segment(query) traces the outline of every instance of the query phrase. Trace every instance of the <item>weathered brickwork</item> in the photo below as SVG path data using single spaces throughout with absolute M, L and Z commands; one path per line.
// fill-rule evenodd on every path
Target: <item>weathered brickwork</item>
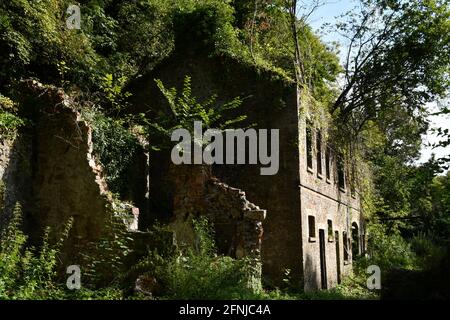
M 128 216 L 123 226 L 137 230 L 138 211 L 132 205 L 115 201 L 109 192 L 103 174 L 103 169 L 96 160 L 93 152 L 92 129 L 82 118 L 73 101 L 60 89 L 43 85 L 35 80 L 24 81 L 21 96 L 24 109 L 32 119 L 33 127 L 24 129 L 14 143 L 2 144 L 0 162 L 0 173 L 6 189 L 6 207 L 10 210 L 16 201 L 20 202 L 24 210 L 25 226 L 32 242 L 39 244 L 45 227 L 51 227 L 53 237 L 59 238 L 61 231 L 71 216 L 75 219 L 70 233 L 68 247 L 80 246 L 99 237 L 105 224 L 105 219 L 113 212 L 120 212 Z
M 309 290 L 334 287 L 341 278 L 351 272 L 352 252 L 352 245 L 359 247 L 358 252 L 362 254 L 364 243 L 364 222 L 360 207 L 360 198 L 357 190 L 351 191 L 349 174 L 345 174 L 345 188 L 340 188 L 337 171 L 337 157 L 335 152 L 331 149 L 330 157 L 327 159 L 326 154 L 327 145 L 331 147 L 330 142 L 331 138 L 323 139 L 321 147 L 323 151 L 318 161 L 317 133 L 317 128 L 311 125 L 312 161 L 312 166 L 308 167 L 307 152 L 307 142 L 306 133 L 307 129 L 306 116 L 299 120 L 300 176 L 301 219 L 303 231 L 302 240 L 304 256 L 305 289 Z M 324 246 L 325 254 L 325 261 L 321 265 L 320 246 L 320 229 L 325 234 Z M 358 234 L 358 242 L 351 241 L 355 231 L 351 226 L 357 226 Z M 310 231 L 309 216 L 314 218 L 314 231 Z M 322 284 L 321 273 L 326 273 L 326 282 Z M 326 160 L 329 161 L 329 176 L 327 179 Z M 348 244 L 344 246 L 344 233 L 347 234 Z M 347 247 L 348 258 L 344 259 L 344 252 Z M 323 174 L 319 173 L 321 164 Z M 311 233 L 316 236 L 310 238 Z
M 220 252 L 237 258 L 250 257 L 260 258 L 263 229 L 262 224 L 267 212 L 247 200 L 245 192 L 239 189 L 231 187 L 211 175 L 211 167 L 200 165 L 184 165 L 180 166 L 172 166 L 171 176 L 174 180 L 175 189 L 174 196 L 174 220 L 171 224 L 179 243 L 195 243 L 195 237 L 190 226 L 191 218 L 206 217 L 214 226 L 217 245 Z
M 258 73 L 253 69 L 237 62 L 196 55 L 171 58 L 135 87 L 138 93 L 134 105 L 137 111 L 143 111 L 150 102 L 164 110 L 164 98 L 159 94 L 152 79 L 161 78 L 166 85 L 181 86 L 184 73 L 201 80 L 201 85 L 193 89 L 196 96 L 205 98 L 216 92 L 224 93 L 221 97 L 225 102 L 237 96 L 248 97 L 239 112 L 248 115 L 247 124 L 255 124 L 256 129 L 280 129 L 279 172 L 272 176 L 261 176 L 259 165 L 174 166 L 166 152 L 143 154 L 138 166 L 130 169 L 130 179 L 140 181 L 136 188 L 130 189 L 130 197 L 143 211 L 143 216 L 132 204 L 116 203 L 110 197 L 101 166 L 94 159 L 92 141 L 92 129 L 82 120 L 79 112 L 69 106 L 68 97 L 55 88 L 51 90 L 33 82 L 28 84 L 34 100 L 25 104 L 34 111 L 34 131 L 15 141 L 2 141 L 0 148 L 0 176 L 6 188 L 1 189 L 1 204 L 10 211 L 16 201 L 23 202 L 31 232 L 38 234 L 48 225 L 58 231 L 69 217 L 75 217 L 76 221 L 72 231 L 75 241 L 86 242 L 99 236 L 108 210 L 129 212 L 130 219 L 124 219 L 124 225 L 131 229 L 144 226 L 163 213 L 170 222 L 178 240 L 195 242 L 191 226 L 187 223 L 192 217 L 207 216 L 213 222 L 220 252 L 234 257 L 255 256 L 261 259 L 264 278 L 268 284 L 282 285 L 286 270 L 290 270 L 290 280 L 293 285 L 309 290 L 333 287 L 352 270 L 352 257 L 364 251 L 365 239 L 364 223 L 358 190 L 351 187 L 348 168 L 337 166 L 337 156 L 333 150 L 327 155 L 327 145 L 332 138 L 318 137 L 317 124 L 307 124 L 307 119 L 299 102 L 295 85 L 273 77 L 269 72 Z M 136 232 L 134 236 L 143 238 L 141 248 L 146 248 L 147 234 Z M 179 78 L 173 78 L 173 74 L 180 74 Z
M 296 87 L 289 83 L 276 77 L 268 71 L 258 70 L 226 57 L 212 57 L 207 53 L 197 53 L 187 54 L 183 52 L 168 59 L 155 69 L 153 73 L 145 76 L 131 86 L 130 90 L 133 94 L 133 112 L 148 112 L 150 107 L 159 110 L 169 110 L 166 101 L 156 86 L 154 79 L 160 79 L 168 87 L 182 87 L 184 75 L 192 76 L 193 94 L 200 100 L 209 98 L 213 94 L 218 94 L 220 101 L 229 101 L 237 96 L 247 97 L 237 112 L 249 116 L 243 126 L 255 123 L 255 129 L 280 129 L 280 167 L 278 173 L 272 176 L 260 176 L 260 165 L 214 165 L 212 169 L 214 175 L 227 184 L 244 191 L 248 200 L 267 210 L 267 217 L 263 222 L 264 231 L 262 247 L 263 274 L 268 283 L 281 285 L 287 269 L 291 270 L 292 281 L 299 286 L 302 278 L 302 260 L 300 206 L 300 198 L 298 193 L 299 175 L 299 155 L 296 151 L 298 136 L 298 116 Z M 157 218 L 160 222 L 165 216 L 170 218 L 177 209 L 174 205 L 173 196 L 175 187 L 168 178 L 170 155 L 162 152 L 150 154 L 150 198 L 151 216 L 148 221 Z

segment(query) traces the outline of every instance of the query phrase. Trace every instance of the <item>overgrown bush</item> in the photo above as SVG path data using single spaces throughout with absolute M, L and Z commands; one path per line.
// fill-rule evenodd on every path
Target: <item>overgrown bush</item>
M 98 287 L 88 286 L 99 280 L 101 276 L 115 279 L 121 274 L 125 273 L 121 259 L 128 249 L 124 243 L 124 236 L 113 223 L 108 230 L 109 237 L 105 236 L 95 243 L 98 250 L 95 255 L 90 256 L 86 261 L 91 262 L 86 266 L 82 266 L 82 288 L 78 290 L 71 290 L 67 289 L 64 277 L 59 276 L 57 271 L 60 267 L 58 257 L 64 243 L 68 236 L 73 221 L 71 218 L 66 224 L 64 230 L 56 244 L 49 243 L 50 228 L 46 229 L 42 243 L 38 248 L 27 246 L 27 237 L 21 229 L 22 219 L 22 208 L 17 204 L 7 226 L 1 231 L 0 238 L 0 299 L 54 299 L 115 300 L 124 298 L 123 290 L 118 283 L 110 282 Z M 94 271 L 99 273 L 92 275 Z
M 440 246 L 433 242 L 432 237 L 423 233 L 419 233 L 410 240 L 411 247 L 413 251 L 416 255 L 419 266 L 423 269 L 431 269 L 439 265 L 444 258 L 446 253 L 445 248 Z
M 120 195 L 125 194 L 128 187 L 127 180 L 127 170 L 132 164 L 136 152 L 140 145 L 137 139 L 126 126 L 126 120 L 120 119 L 115 119 L 106 116 L 102 113 L 98 111 L 85 111 L 84 116 L 93 128 L 93 142 L 94 152 L 97 156 L 105 171 L 106 175 L 106 179 L 109 188 L 112 192 Z
M 368 225 L 369 240 L 368 249 L 370 257 L 367 263 L 378 265 L 381 269 L 382 273 L 390 270 L 394 268 L 398 268 L 413 269 L 417 267 L 417 263 L 416 256 L 412 250 L 410 244 L 402 237 L 397 229 L 393 228 L 389 230 L 385 225 L 377 223 L 372 223 Z
M 76 32 L 65 27 L 66 14 L 65 13 L 71 2 L 67 0 L 45 0 L 39 1 L 25 0 L 0 1 L 0 63 L 3 67 L 0 71 L 0 85 L 24 77 L 37 76 L 43 81 L 50 82 L 59 79 L 57 63 L 64 61 L 70 69 L 68 76 L 73 82 L 82 85 L 93 84 L 92 74 L 101 67 L 99 61 L 101 57 L 93 49 L 88 35 L 82 32 Z
M 149 132 L 163 141 L 158 147 L 164 148 L 173 144 L 168 142 L 174 130 L 181 128 L 189 131 L 193 136 L 194 132 L 194 121 L 201 121 L 204 129 L 210 128 L 225 129 L 230 128 L 237 123 L 244 121 L 248 116 L 242 115 L 226 120 L 227 112 L 239 108 L 243 102 L 242 98 L 237 97 L 230 101 L 220 104 L 217 103 L 218 96 L 214 94 L 207 99 L 201 101 L 193 95 L 192 88 L 191 77 L 187 75 L 184 78 L 183 87 L 180 91 L 176 87 L 166 88 L 160 79 L 155 80 L 159 89 L 167 101 L 169 108 L 167 113 L 160 111 L 156 119 L 158 122 L 151 122 L 147 120 Z M 205 140 L 200 143 L 205 143 Z
M 17 115 L 17 108 L 15 103 L 10 99 L 0 94 L 0 138 L 11 138 L 16 132 L 18 128 L 22 127 L 25 123 L 25 121 Z
M 20 205 L 17 204 L 10 219 L 9 224 L 2 230 L 0 238 L 0 299 L 48 299 L 61 298 L 63 295 L 63 291 L 56 281 L 56 272 L 58 261 L 58 256 L 63 243 L 67 237 L 72 224 L 72 219 L 67 223 L 61 236 L 58 242 L 53 245 L 49 243 L 49 237 L 50 229 L 46 230 L 41 247 L 37 250 L 36 248 L 26 246 L 27 237 L 20 228 L 22 221 L 22 213 Z
M 237 299 L 254 298 L 258 295 L 251 287 L 249 282 L 254 271 L 250 260 L 244 259 L 237 260 L 230 257 L 217 255 L 212 229 L 210 225 L 205 218 L 193 221 L 196 238 L 196 244 L 192 247 L 180 249 L 173 255 L 167 256 L 161 255 L 157 252 L 153 252 L 139 264 L 142 271 L 146 270 L 148 274 L 155 277 L 161 282 L 163 289 L 162 297 L 170 299 Z
M 124 224 L 124 219 L 126 219 L 125 212 L 120 212 L 120 208 L 111 208 L 110 213 L 104 224 L 101 237 L 98 239 L 89 243 L 83 247 L 81 255 L 83 268 L 84 284 L 85 288 L 95 290 L 120 289 L 124 278 L 127 271 L 126 258 L 132 251 L 132 246 L 133 240 L 130 236 Z

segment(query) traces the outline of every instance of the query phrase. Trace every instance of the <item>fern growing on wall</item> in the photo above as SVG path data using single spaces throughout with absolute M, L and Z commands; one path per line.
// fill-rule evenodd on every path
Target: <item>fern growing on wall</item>
M 169 114 L 160 111 L 155 123 L 147 120 L 148 127 L 151 133 L 161 136 L 165 141 L 169 140 L 172 133 L 175 129 L 183 128 L 187 130 L 192 134 L 194 133 L 194 121 L 201 121 L 204 128 L 214 128 L 222 130 L 230 128 L 246 119 L 247 115 L 240 115 L 227 120 L 226 118 L 227 112 L 241 107 L 243 100 L 241 97 L 236 97 L 230 101 L 220 104 L 217 101 L 219 97 L 215 94 L 205 100 L 201 101 L 193 95 L 192 88 L 192 80 L 190 76 L 186 75 L 183 82 L 183 86 L 181 91 L 174 87 L 170 88 L 166 87 L 160 79 L 154 79 L 159 89 L 164 96 L 170 108 Z

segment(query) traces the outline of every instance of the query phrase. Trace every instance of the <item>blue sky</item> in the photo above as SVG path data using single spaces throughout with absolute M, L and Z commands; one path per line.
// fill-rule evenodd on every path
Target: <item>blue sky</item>
M 316 10 L 309 20 L 310 25 L 316 30 L 319 30 L 324 23 L 333 23 L 336 21 L 336 17 L 345 13 L 354 8 L 358 3 L 354 0 L 325 0 L 325 4 Z M 433 152 L 438 157 L 450 154 L 450 147 L 433 149 L 425 146 L 429 143 L 434 143 L 440 140 L 430 132 L 425 136 L 423 138 L 423 145 L 421 157 L 419 163 L 427 161 Z M 450 115 L 445 116 L 434 116 L 429 118 L 432 127 L 442 127 L 450 130 Z M 328 42 L 337 41 L 341 43 L 342 51 L 344 51 L 345 45 L 344 39 L 336 33 L 329 32 L 321 34 L 323 41 Z M 435 109 L 435 104 L 429 104 L 430 111 Z M 310 1 L 304 0 L 305 4 Z
M 324 5 L 318 8 L 313 14 L 310 18 L 310 24 L 316 29 L 320 27 L 324 23 L 329 22 L 333 22 L 335 17 L 340 15 L 354 8 L 356 4 L 355 1 L 349 0 L 329 0 L 324 2 Z

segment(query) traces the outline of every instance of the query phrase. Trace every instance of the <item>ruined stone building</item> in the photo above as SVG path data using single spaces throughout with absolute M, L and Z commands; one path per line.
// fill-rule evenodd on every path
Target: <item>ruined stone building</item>
M 34 114 L 35 126 L 13 141 L 0 141 L 0 177 L 6 187 L 1 193 L 2 206 L 8 214 L 17 200 L 23 204 L 29 229 L 35 231 L 48 225 L 60 228 L 69 217 L 75 217 L 72 243 L 79 245 L 100 235 L 109 207 L 118 206 L 130 216 L 126 225 L 143 244 L 152 240 L 143 233 L 157 220 L 170 223 L 176 231 L 175 237 L 187 239 L 193 235 L 183 225 L 189 218 L 203 215 L 209 217 L 215 226 L 217 244 L 221 253 L 236 257 L 251 256 L 261 257 L 263 276 L 267 283 L 276 286 L 282 285 L 287 277 L 293 286 L 310 290 L 334 287 L 352 268 L 353 256 L 363 253 L 365 245 L 364 223 L 358 191 L 350 180 L 344 159 L 334 152 L 332 141 L 326 130 L 313 121 L 307 107 L 300 100 L 296 85 L 271 71 L 255 67 L 223 54 L 217 55 L 203 45 L 183 45 L 178 42 L 175 51 L 149 74 L 135 80 L 129 88 L 132 93 L 132 111 L 136 113 L 146 112 L 151 117 L 156 112 L 167 110 L 167 102 L 156 86 L 154 79 L 161 79 L 166 86 L 181 88 L 185 74 L 192 77 L 193 94 L 200 99 L 218 94 L 219 102 L 229 101 L 238 96 L 245 98 L 237 112 L 247 115 L 246 124 L 254 124 L 256 129 L 279 129 L 280 140 L 279 169 L 276 175 L 260 175 L 260 165 L 191 165 L 175 166 L 170 159 L 170 152 L 142 152 L 136 158 L 128 176 L 129 193 L 125 199 L 128 203 L 115 203 L 108 192 L 102 169 L 92 152 L 92 130 L 61 91 L 43 87 L 33 82 L 27 84 L 34 98 L 23 104 L 28 111 Z
M 257 211 L 264 210 L 262 214 L 256 214 L 258 223 L 262 222 L 263 230 L 261 248 L 262 272 L 267 284 L 281 285 L 287 277 L 294 286 L 310 290 L 333 287 L 347 274 L 351 272 L 353 256 L 362 253 L 364 246 L 364 226 L 359 195 L 353 183 L 349 183 L 348 172 L 343 159 L 333 152 L 331 138 L 327 138 L 326 129 L 309 122 L 308 109 L 300 101 L 296 86 L 273 72 L 251 66 L 226 55 L 216 55 L 200 41 L 193 42 L 177 41 L 175 52 L 150 73 L 135 81 L 131 86 L 134 112 L 147 112 L 151 110 L 168 110 L 167 102 L 156 86 L 154 79 L 159 79 L 168 87 L 182 88 L 184 76 L 189 75 L 192 79 L 193 95 L 202 100 L 216 93 L 221 101 L 229 101 L 238 96 L 245 98 L 242 106 L 237 112 L 247 115 L 246 124 L 256 124 L 256 129 L 280 129 L 280 166 L 277 175 L 260 175 L 260 165 L 214 165 L 208 169 L 209 175 L 239 190 Z M 175 179 L 169 154 L 160 153 L 150 154 L 149 180 L 150 184 L 149 211 L 145 214 L 141 213 L 141 227 L 145 228 L 156 219 L 178 219 L 180 213 L 193 212 L 201 213 L 212 206 L 204 203 L 209 191 L 198 180 L 198 173 L 193 175 L 192 165 L 179 168 Z M 221 243 L 226 254 L 237 250 L 230 247 L 235 228 L 230 218 L 224 223 L 217 224 L 219 248 Z M 230 212 L 227 206 L 213 209 L 215 216 L 227 216 Z M 251 239 L 256 239 L 259 230 L 252 233 Z

